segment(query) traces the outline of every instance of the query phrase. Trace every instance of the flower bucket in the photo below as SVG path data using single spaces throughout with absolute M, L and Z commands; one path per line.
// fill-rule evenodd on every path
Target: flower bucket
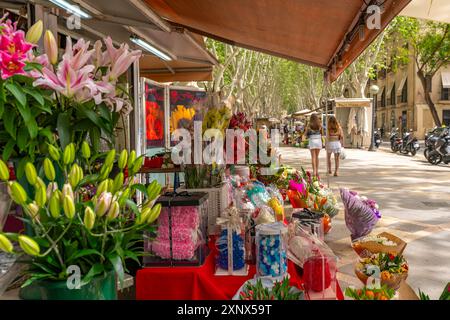
M 28 300 L 117 300 L 116 276 L 114 272 L 110 272 L 105 276 L 99 276 L 92 279 L 88 284 L 83 286 L 79 289 L 69 289 L 67 285 L 67 281 L 37 281 L 27 287 L 21 289 L 19 294 L 21 299 Z

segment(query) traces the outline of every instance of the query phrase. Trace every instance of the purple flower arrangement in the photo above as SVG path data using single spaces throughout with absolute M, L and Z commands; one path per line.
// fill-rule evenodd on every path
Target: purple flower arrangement
M 374 200 L 371 200 L 366 197 L 358 195 L 357 192 L 342 188 L 340 190 L 343 203 L 344 204 L 346 225 L 351 233 L 351 237 L 353 241 L 366 236 L 371 232 L 377 223 L 381 216 L 378 206 Z
M 361 201 L 370 208 L 373 213 L 377 218 L 377 219 L 381 219 L 381 213 L 379 210 L 379 206 L 375 200 L 367 198 L 368 197 L 362 196 L 361 196 L 355 191 L 349 190 L 350 194 L 354 196 Z

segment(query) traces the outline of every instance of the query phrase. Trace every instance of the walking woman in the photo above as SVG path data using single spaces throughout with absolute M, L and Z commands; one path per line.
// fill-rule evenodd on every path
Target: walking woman
M 313 171 L 313 175 L 317 177 L 319 176 L 318 172 L 319 164 L 319 154 L 323 146 L 322 135 L 323 137 L 323 130 L 322 126 L 321 119 L 317 113 L 311 115 L 308 127 L 305 133 L 309 141 L 309 147 L 311 154 Z
M 335 167 L 334 176 L 338 177 L 338 173 L 340 162 L 340 156 L 343 144 L 343 131 L 340 125 L 335 117 L 331 116 L 329 118 L 327 127 L 329 131 L 328 135 L 327 148 L 327 161 L 328 166 L 329 174 L 332 174 L 331 155 L 334 154 L 335 163 Z

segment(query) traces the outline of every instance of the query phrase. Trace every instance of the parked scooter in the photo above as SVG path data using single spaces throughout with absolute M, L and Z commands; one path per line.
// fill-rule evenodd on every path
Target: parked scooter
M 380 134 L 380 129 L 377 129 L 374 133 L 374 144 L 376 148 L 379 148 L 382 142 L 381 133 Z
M 446 164 L 450 163 L 450 129 L 446 128 L 441 134 L 434 144 L 434 150 L 429 152 L 427 160 L 432 164 L 435 165 L 441 164 L 439 163 L 443 162 Z
M 434 150 L 435 144 L 444 130 L 445 130 L 445 127 L 435 127 L 435 128 L 425 135 L 425 146 L 424 155 L 427 160 L 430 152 Z
M 404 154 L 409 154 L 410 152 L 412 156 L 415 156 L 417 152 L 420 148 L 419 142 L 418 141 L 413 134 L 413 130 L 412 129 L 407 132 L 404 133 L 403 137 L 403 141 L 401 147 L 400 152 Z
M 391 150 L 395 153 L 401 150 L 403 142 L 403 141 L 399 134 L 399 130 L 398 128 L 394 128 L 391 130 L 390 137 Z

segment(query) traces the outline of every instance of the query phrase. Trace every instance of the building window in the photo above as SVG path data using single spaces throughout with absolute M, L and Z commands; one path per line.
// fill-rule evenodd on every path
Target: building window
M 407 103 L 408 95 L 408 80 L 406 80 L 403 86 L 401 96 L 401 102 L 403 103 Z
M 443 110 L 443 124 L 447 126 L 450 126 L 450 110 Z
M 391 113 L 391 128 L 395 128 L 396 126 L 396 120 L 395 111 L 392 110 Z
M 391 102 L 390 105 L 396 105 L 396 86 L 394 82 L 394 84 L 391 92 L 390 101 Z
M 347 87 L 344 91 L 344 96 L 345 98 L 349 98 L 350 97 L 350 93 L 348 88 Z
M 428 93 L 429 91 L 431 94 L 432 90 L 432 76 L 428 75 L 426 77 L 426 84 L 428 89 Z
M 386 95 L 385 90 L 384 88 L 381 96 L 381 107 L 386 107 Z
M 402 111 L 401 123 L 402 131 L 402 132 L 406 132 L 407 130 L 407 111 Z
M 441 94 L 441 100 L 450 100 L 450 88 L 446 88 L 442 87 Z

